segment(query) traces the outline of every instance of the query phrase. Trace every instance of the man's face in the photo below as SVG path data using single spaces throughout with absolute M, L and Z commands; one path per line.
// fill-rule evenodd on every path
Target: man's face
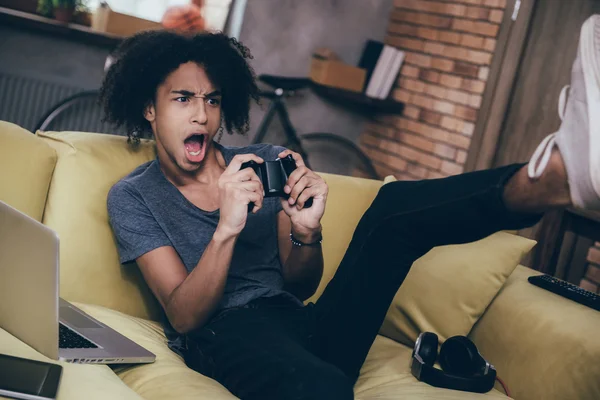
M 221 118 L 221 92 L 213 86 L 202 67 L 192 61 L 181 65 L 167 77 L 157 90 L 155 102 L 145 110 L 145 117 L 151 124 L 156 140 L 158 153 L 162 160 L 168 159 L 183 171 L 193 172 L 201 167 L 209 151 L 213 150 L 212 141 L 220 126 Z

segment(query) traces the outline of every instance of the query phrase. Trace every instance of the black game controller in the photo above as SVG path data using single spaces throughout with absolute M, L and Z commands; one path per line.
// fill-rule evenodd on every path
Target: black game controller
M 258 176 L 262 183 L 264 188 L 264 197 L 280 197 L 288 199 L 290 194 L 285 193 L 283 189 L 291 173 L 296 169 L 296 164 L 291 154 L 286 157 L 272 161 L 265 161 L 260 164 L 254 161 L 250 161 L 243 163 L 240 169 L 251 167 Z M 313 199 L 309 198 L 304 204 L 304 208 L 312 207 Z M 249 213 L 253 208 L 255 204 L 251 203 L 248 206 Z

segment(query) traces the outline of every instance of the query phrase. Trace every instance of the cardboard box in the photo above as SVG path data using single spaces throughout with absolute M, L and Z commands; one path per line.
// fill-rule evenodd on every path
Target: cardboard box
M 364 69 L 349 65 L 335 59 L 326 58 L 319 54 L 314 54 L 311 61 L 310 78 L 315 82 L 324 85 L 338 88 L 356 92 L 362 92 L 366 77 L 366 70 Z
M 155 29 L 164 29 L 160 23 L 116 12 L 104 3 L 96 9 L 92 17 L 92 29 L 117 35 L 124 36 L 130 36 L 141 31 Z

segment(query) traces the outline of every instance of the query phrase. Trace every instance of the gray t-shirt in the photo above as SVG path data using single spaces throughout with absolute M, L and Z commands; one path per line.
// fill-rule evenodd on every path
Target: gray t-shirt
M 121 264 L 129 263 L 146 253 L 161 246 L 172 246 L 178 254 L 189 273 L 195 268 L 212 237 L 219 221 L 219 209 L 209 212 L 195 206 L 165 177 L 160 168 L 159 161 L 155 159 L 140 166 L 113 186 L 108 195 L 107 205 L 110 223 L 116 236 Z M 249 213 L 245 228 L 241 232 L 235 246 L 223 295 L 217 310 L 244 305 L 257 298 L 283 295 L 302 306 L 301 301 L 292 294 L 283 290 L 284 282 L 278 248 L 277 215 L 282 209 L 279 197 L 264 198 L 263 207 L 255 214 Z M 266 161 L 274 161 L 284 148 L 265 144 L 259 144 L 246 147 L 226 147 L 215 142 L 216 149 L 221 151 L 227 166 L 236 154 L 254 153 Z M 173 350 L 179 352 L 184 342 L 182 336 L 175 331 L 164 315 L 165 333 Z

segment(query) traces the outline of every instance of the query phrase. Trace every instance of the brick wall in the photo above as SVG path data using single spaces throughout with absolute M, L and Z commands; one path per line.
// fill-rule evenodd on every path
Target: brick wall
M 589 249 L 587 259 L 589 263 L 586 269 L 584 277 L 581 281 L 580 286 L 585 289 L 596 293 L 600 294 L 600 242 L 596 242 L 594 246 Z
M 442 177 L 462 173 L 489 71 L 496 44 L 496 39 L 506 4 L 506 0 L 453 0 L 437 1 L 415 0 L 396 0 L 389 19 L 385 43 L 405 51 L 406 55 L 398 80 L 390 96 L 406 104 L 403 116 L 387 116 L 377 117 L 367 125 L 360 138 L 360 145 L 371 158 L 381 176 L 392 174 L 398 179 L 412 180 Z
M 392 174 L 399 180 L 411 180 L 443 177 L 462 173 L 489 72 L 500 24 L 503 18 L 506 0 L 394 0 L 394 6 L 390 15 L 385 43 L 405 51 L 406 57 L 394 88 L 390 96 L 405 103 L 403 116 L 380 116 L 368 123 L 360 138 L 360 145 L 371 158 L 381 177 Z M 590 291 L 600 293 L 600 241 L 588 251 L 588 265 L 580 286 Z

